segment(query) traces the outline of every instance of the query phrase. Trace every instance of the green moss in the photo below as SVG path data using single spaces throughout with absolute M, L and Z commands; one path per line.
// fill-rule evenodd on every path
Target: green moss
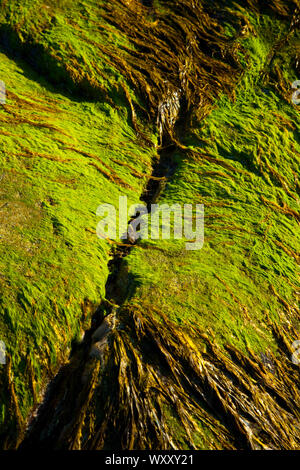
M 0 245 L 1 297 L 0 338 L 5 341 L 12 363 L 13 385 L 18 396 L 22 417 L 26 417 L 34 399 L 29 385 L 30 379 L 36 383 L 36 396 L 42 391 L 48 374 L 53 375 L 63 360 L 67 359 L 72 341 L 78 334 L 79 330 L 88 328 L 92 313 L 105 295 L 105 284 L 108 272 L 110 245 L 98 239 L 95 233 L 97 223 L 96 210 L 101 203 L 118 204 L 119 195 L 127 195 L 130 203 L 137 202 L 150 171 L 153 152 L 136 144 L 134 131 L 127 125 L 127 108 L 113 109 L 108 105 L 86 101 L 75 101 L 65 95 L 58 93 L 45 81 L 22 62 L 17 64 L 1 53 L 0 77 L 6 82 L 7 102 L 0 108 L 1 136 Z M 7 429 L 13 417 L 9 410 L 9 397 L 2 386 L 1 429 Z M 33 370 L 33 378 L 29 378 L 29 362 Z
M 131 339 L 138 331 L 130 316 L 136 307 L 150 317 L 146 338 L 153 346 L 154 330 L 168 319 L 177 326 L 178 352 L 172 342 L 181 370 L 170 361 L 169 369 L 165 367 L 171 345 L 166 335 L 175 333 L 169 324 L 165 337 L 159 330 L 161 344 L 156 344 L 157 363 L 152 365 L 152 385 L 161 379 L 161 371 L 168 370 L 168 387 L 176 375 L 177 396 L 188 404 L 187 377 L 182 373 L 193 348 L 179 342 L 186 341 L 183 331 L 193 338 L 204 358 L 206 353 L 205 338 L 198 333 L 203 330 L 229 357 L 228 346 L 233 345 L 248 358 L 249 348 L 256 353 L 279 352 L 279 343 L 273 329 L 283 320 L 298 328 L 297 318 L 287 316 L 295 301 L 298 220 L 299 126 L 298 114 L 289 97 L 289 86 L 297 77 L 292 66 L 297 39 L 291 35 L 282 2 L 276 2 L 281 16 L 264 11 L 260 16 L 248 7 L 228 2 L 224 11 L 225 33 L 223 37 L 215 20 L 196 25 L 191 10 L 186 17 L 186 24 L 177 19 L 188 6 L 155 1 L 156 12 L 147 14 L 143 25 L 148 36 L 138 35 L 137 21 L 129 4 L 86 1 L 26 1 L 2 2 L 0 13 L 1 54 L 0 79 L 5 81 L 8 94 L 7 104 L 0 107 L 1 162 L 0 205 L 0 338 L 7 344 L 8 364 L 1 371 L 0 435 L 5 437 L 4 446 L 14 446 L 22 436 L 23 422 L 39 400 L 47 382 L 69 356 L 71 346 L 90 325 L 91 316 L 104 297 L 111 246 L 95 237 L 96 209 L 102 203 L 118 204 L 119 195 L 127 195 L 130 203 L 138 202 L 151 173 L 156 151 L 150 144 L 157 141 L 155 126 L 158 106 L 166 99 L 170 88 L 177 90 L 185 83 L 186 112 L 175 131 L 169 128 L 164 139 L 171 140 L 176 149 L 173 156 L 174 171 L 159 199 L 160 203 L 201 203 L 205 205 L 205 245 L 200 251 L 190 252 L 185 249 L 184 241 L 142 241 L 123 262 L 116 285 L 126 300 L 116 315 L 123 315 L 130 326 L 123 336 L 120 328 L 115 356 L 111 350 L 109 357 L 114 373 L 126 363 L 133 391 L 138 384 L 134 376 L 140 356 L 147 365 L 149 351 Z M 193 436 L 196 446 L 203 449 L 232 443 L 225 432 L 220 441 L 211 432 L 215 429 L 224 431 L 220 418 L 217 423 L 203 422 Z M 164 408 L 165 417 L 180 446 L 190 441 L 173 404 Z M 127 405 L 132 403 L 124 376 L 115 395 L 124 402 L 116 403 L 119 429 L 128 418 Z M 101 414 L 105 407 L 97 402 L 99 428 L 103 419 L 109 428 L 114 420 Z M 198 381 L 194 389 L 199 393 L 202 377 L 191 360 L 189 366 Z M 142 409 L 150 423 L 154 416 L 143 402 Z M 80 429 L 84 423 L 84 411 L 76 410 Z M 140 378 L 146 383 L 147 376 L 141 364 Z M 196 32 L 201 40 L 196 46 L 191 31 Z M 74 397 L 76 388 L 67 395 L 63 389 L 60 395 Z M 89 398 L 80 396 L 88 411 Z M 243 362 L 238 373 L 247 376 Z M 211 15 L 211 4 L 202 3 Z M 204 410 L 200 400 L 195 410 Z M 143 430 L 139 442 L 145 445 Z M 249 27 L 245 34 L 241 28 L 244 24 Z M 146 41 L 154 41 L 150 50 Z
M 278 321 L 282 305 L 272 288 L 291 305 L 295 300 L 295 287 L 297 283 L 297 255 L 299 248 L 297 215 L 298 211 L 297 179 L 295 175 L 299 173 L 299 142 L 297 138 L 299 131 L 298 110 L 290 103 L 285 101 L 271 86 L 260 83 L 260 75 L 278 32 L 278 22 L 272 23 L 264 17 L 254 24 L 256 35 L 243 41 L 243 45 L 250 55 L 250 62 L 245 75 L 237 88 L 234 103 L 228 97 L 222 97 L 208 118 L 190 135 L 185 135 L 186 152 L 179 152 L 173 157 L 179 164 L 173 179 L 168 183 L 159 203 L 196 203 L 205 205 L 205 243 L 201 251 L 185 251 L 184 241 L 144 241 L 127 258 L 128 277 L 134 288 L 129 303 L 143 303 L 148 306 L 153 304 L 180 326 L 197 325 L 214 335 L 219 344 L 232 344 L 244 351 L 249 347 L 260 353 L 270 348 L 276 350 L 277 344 L 267 319 Z M 260 34 L 268 28 L 269 34 Z M 280 33 L 285 33 L 282 23 Z M 289 81 L 293 81 L 292 70 Z

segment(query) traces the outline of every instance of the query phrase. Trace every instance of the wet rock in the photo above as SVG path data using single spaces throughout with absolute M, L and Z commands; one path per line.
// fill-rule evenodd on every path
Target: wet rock
M 105 318 L 101 324 L 92 335 L 92 341 L 93 343 L 98 342 L 104 338 L 115 326 L 115 315 L 111 314 Z

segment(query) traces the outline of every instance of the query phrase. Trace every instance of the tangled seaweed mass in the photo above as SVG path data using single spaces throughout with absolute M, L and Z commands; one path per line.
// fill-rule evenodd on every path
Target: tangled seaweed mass
M 0 174 L 0 339 L 5 347 L 5 358 L 0 365 L 0 442 L 3 449 L 261 449 L 300 449 L 300 412 L 299 363 L 294 345 L 300 340 L 297 265 L 299 261 L 299 107 L 292 99 L 294 82 L 300 79 L 299 0 L 290 1 L 122 0 L 36 0 L 0 1 L 0 79 L 5 85 L 5 97 L 0 104 L 1 169 Z M 116 204 L 120 195 L 126 195 L 130 203 L 205 204 L 205 243 L 198 252 L 185 251 L 184 240 L 140 240 L 135 243 L 96 238 L 96 208 L 103 203 Z

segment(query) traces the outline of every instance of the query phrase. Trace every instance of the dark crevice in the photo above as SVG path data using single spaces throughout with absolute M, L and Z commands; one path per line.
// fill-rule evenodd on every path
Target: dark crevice
M 76 386 L 65 379 L 72 374 L 73 367 L 78 368 L 78 361 L 82 369 L 89 356 L 89 352 L 92 342 L 92 337 L 95 332 L 101 325 L 106 317 L 116 312 L 116 304 L 119 308 L 127 298 L 127 292 L 121 292 L 118 285 L 119 278 L 124 260 L 137 242 L 130 243 L 128 239 L 117 245 L 111 254 L 112 257 L 108 264 L 110 273 L 107 279 L 105 290 L 105 298 L 96 310 L 92 318 L 91 324 L 91 328 L 85 332 L 83 340 L 81 344 L 75 344 L 72 350 L 69 363 L 61 368 L 57 375 L 48 385 L 42 404 L 32 413 L 24 440 L 20 443 L 20 449 L 26 449 L 35 444 L 35 440 L 40 437 L 40 432 L 47 428 L 47 419 L 48 413 L 52 411 L 52 404 L 58 394 L 58 390 L 68 387 L 70 391 L 72 386 L 76 396 Z M 164 188 L 167 182 L 172 176 L 176 170 L 176 164 L 173 157 L 177 149 L 177 144 L 173 142 L 169 132 L 170 127 L 166 127 L 161 138 L 162 146 L 157 150 L 158 157 L 153 166 L 152 174 L 140 199 L 146 204 L 149 211 L 152 204 L 156 202 Z M 181 134 L 185 126 L 185 118 L 188 114 L 186 108 L 180 113 L 176 130 L 178 136 Z M 43 446 L 51 448 L 55 442 L 50 440 L 54 438 L 50 428 L 50 436 L 43 442 Z M 60 403 L 58 409 L 64 406 Z

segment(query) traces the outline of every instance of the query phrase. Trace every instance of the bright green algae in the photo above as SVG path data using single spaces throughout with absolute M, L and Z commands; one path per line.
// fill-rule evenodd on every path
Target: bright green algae
M 236 91 L 234 103 L 226 97 L 219 100 L 215 108 L 192 136 L 186 135 L 184 139 L 185 151 L 176 151 L 174 157 L 178 165 L 176 173 L 168 183 L 158 203 L 163 204 L 205 204 L 205 237 L 203 249 L 196 251 L 186 251 L 185 240 L 141 241 L 127 258 L 120 282 L 127 282 L 125 290 L 130 293 L 127 303 L 131 310 L 140 309 L 148 315 L 152 312 L 164 325 L 164 315 L 194 337 L 193 328 L 198 328 L 219 345 L 231 345 L 246 353 L 251 348 L 259 357 L 271 351 L 278 355 L 278 337 L 273 334 L 272 324 L 286 325 L 287 305 L 290 312 L 288 317 L 298 332 L 297 305 L 299 234 L 299 112 L 296 106 L 282 97 L 271 84 L 262 83 L 261 74 L 275 39 L 284 33 L 284 27 L 279 28 L 275 20 L 272 24 L 268 17 L 250 18 L 256 30 L 256 37 L 246 38 L 243 43 L 250 55 L 250 65 Z M 166 416 L 184 447 L 185 431 L 171 409 L 166 408 Z M 295 72 L 289 68 L 291 47 L 280 57 L 286 79 L 292 83 L 295 79 Z M 214 441 L 209 428 L 204 426 L 205 439 L 198 433 L 193 436 L 200 448 L 207 448 Z M 205 348 L 205 341 L 200 341 L 199 348 Z
M 117 29 L 103 21 L 99 27 L 100 10 L 94 10 L 96 2 L 57 2 L 49 8 L 41 8 L 38 16 L 32 1 L 11 3 L 3 8 L 2 21 L 9 54 L 23 53 L 40 74 L 2 54 L 0 71 L 9 91 L 7 105 L 1 109 L 2 167 L 1 196 L 4 206 L 0 210 L 2 310 L 0 336 L 6 342 L 11 363 L 10 382 L 3 376 L 2 432 L 15 434 L 16 420 L 20 426 L 43 389 L 46 380 L 68 356 L 72 340 L 79 336 L 81 329 L 88 329 L 91 314 L 105 295 L 104 287 L 108 272 L 109 245 L 96 239 L 95 231 L 97 205 L 107 202 L 117 205 L 120 193 L 128 195 L 129 203 L 138 201 L 150 174 L 154 150 L 145 147 L 143 138 L 137 140 L 132 112 L 125 100 L 124 79 L 110 61 L 105 47 L 134 48 Z M 272 332 L 272 323 L 285 321 L 286 305 L 293 311 L 299 241 L 297 236 L 299 155 L 298 112 L 284 97 L 272 74 L 270 82 L 263 83 L 260 76 L 274 43 L 287 32 L 287 23 L 267 17 L 248 16 L 257 33 L 239 40 L 250 56 L 247 60 L 241 51 L 240 58 L 247 71 L 237 88 L 234 101 L 224 96 L 217 102 L 210 116 L 200 123 L 195 119 L 193 133 L 187 132 L 181 142 L 187 148 L 175 151 L 176 171 L 158 202 L 205 204 L 205 243 L 202 251 L 186 252 L 183 241 L 142 241 L 124 261 L 118 283 L 126 299 L 124 307 L 140 309 L 163 324 L 162 314 L 190 335 L 194 326 L 205 332 L 221 346 L 231 344 L 247 355 L 247 346 L 259 354 L 271 350 L 278 354 L 278 342 Z M 288 84 L 298 78 L 292 70 L 290 56 L 297 42 L 293 41 L 278 53 L 275 60 L 282 68 L 283 77 Z M 182 448 L 187 444 L 187 433 L 173 408 L 165 405 L 165 416 Z M 197 448 L 223 447 L 223 443 L 213 436 L 210 425 L 199 423 L 203 432 L 193 434 Z M 40 76 L 41 72 L 58 88 L 53 88 Z M 205 349 L 203 340 L 198 337 L 199 350 Z M 134 89 L 128 92 L 139 102 Z M 10 404 L 6 392 L 8 384 L 10 392 Z M 96 406 L 98 420 L 102 411 Z M 228 35 L 234 34 L 228 24 Z
M 299 116 L 297 108 L 282 98 L 271 85 L 263 85 L 260 75 L 273 44 L 277 24 L 270 23 L 267 17 L 262 17 L 258 23 L 252 17 L 257 37 L 246 38 L 242 43 L 250 53 L 250 65 L 236 91 L 234 103 L 226 97 L 219 100 L 215 108 L 192 136 L 186 135 L 184 141 L 186 151 L 176 151 L 174 158 L 178 165 L 176 173 L 168 183 L 158 203 L 171 205 L 176 203 L 205 204 L 205 246 L 200 251 L 186 251 L 185 240 L 156 241 L 145 240 L 125 260 L 133 288 L 137 290 L 130 302 L 153 304 L 180 325 L 194 323 L 213 331 L 219 343 L 231 343 L 244 350 L 247 345 L 262 353 L 269 347 L 276 348 L 276 342 L 271 333 L 268 318 L 278 321 L 282 306 L 274 291 L 292 305 L 295 300 L 295 288 L 297 284 L 297 255 L 299 251 L 299 198 L 298 194 L 299 156 Z M 290 83 L 295 79 L 294 72 L 290 69 Z M 270 33 L 264 36 L 265 27 Z
M 297 282 L 297 254 L 299 250 L 298 224 L 296 216 L 298 207 L 295 176 L 298 172 L 296 156 L 300 146 L 294 137 L 299 125 L 296 120 L 296 110 L 293 118 L 287 104 L 275 117 L 267 99 L 262 93 L 251 98 L 257 98 L 257 108 L 249 104 L 244 115 L 237 103 L 234 107 L 225 99 L 206 121 L 201 137 L 209 142 L 200 146 L 188 146 L 204 155 L 190 159 L 181 159 L 175 178 L 168 184 L 160 203 L 196 203 L 205 205 L 205 244 L 200 252 L 186 252 L 184 242 L 175 241 L 165 242 L 143 241 L 139 250 L 135 250 L 127 259 L 130 272 L 141 286 L 135 296 L 159 305 L 181 324 L 183 320 L 197 322 L 208 328 L 214 318 L 214 330 L 222 341 L 233 341 L 241 347 L 246 337 L 252 336 L 250 343 L 255 344 L 261 335 L 251 327 L 251 323 L 261 326 L 261 333 L 265 330 L 267 342 L 271 340 L 266 323 L 266 313 L 272 313 L 272 318 L 278 320 L 279 303 L 269 286 L 273 286 L 281 296 L 292 301 L 294 289 Z M 281 124 L 280 117 L 292 125 L 289 130 Z M 289 197 L 282 186 L 284 182 L 290 189 Z M 206 161 L 205 154 L 215 162 Z M 275 138 L 270 146 L 272 132 Z M 296 212 L 287 213 L 289 209 Z M 245 323 L 245 315 L 249 317 Z M 272 184 L 275 178 L 277 184 Z
M 8 429 L 16 411 L 13 406 L 19 406 L 21 416 L 25 418 L 30 408 L 42 392 L 46 378 L 53 375 L 63 360 L 67 359 L 71 343 L 89 324 L 91 314 L 104 296 L 110 245 L 97 239 L 95 232 L 97 222 L 96 209 L 102 203 L 118 204 L 119 195 L 127 195 L 130 203 L 137 202 L 151 168 L 152 151 L 137 145 L 135 133 L 126 123 L 126 108 L 113 109 L 110 105 L 85 101 L 76 101 L 57 92 L 22 62 L 17 65 L 1 53 L 0 74 L 5 80 L 8 95 L 7 102 L 1 109 L 1 212 L 1 299 L 0 338 L 5 341 L 11 364 L 11 379 L 18 402 L 9 404 L 10 397 L 2 373 L 1 400 L 1 430 Z

